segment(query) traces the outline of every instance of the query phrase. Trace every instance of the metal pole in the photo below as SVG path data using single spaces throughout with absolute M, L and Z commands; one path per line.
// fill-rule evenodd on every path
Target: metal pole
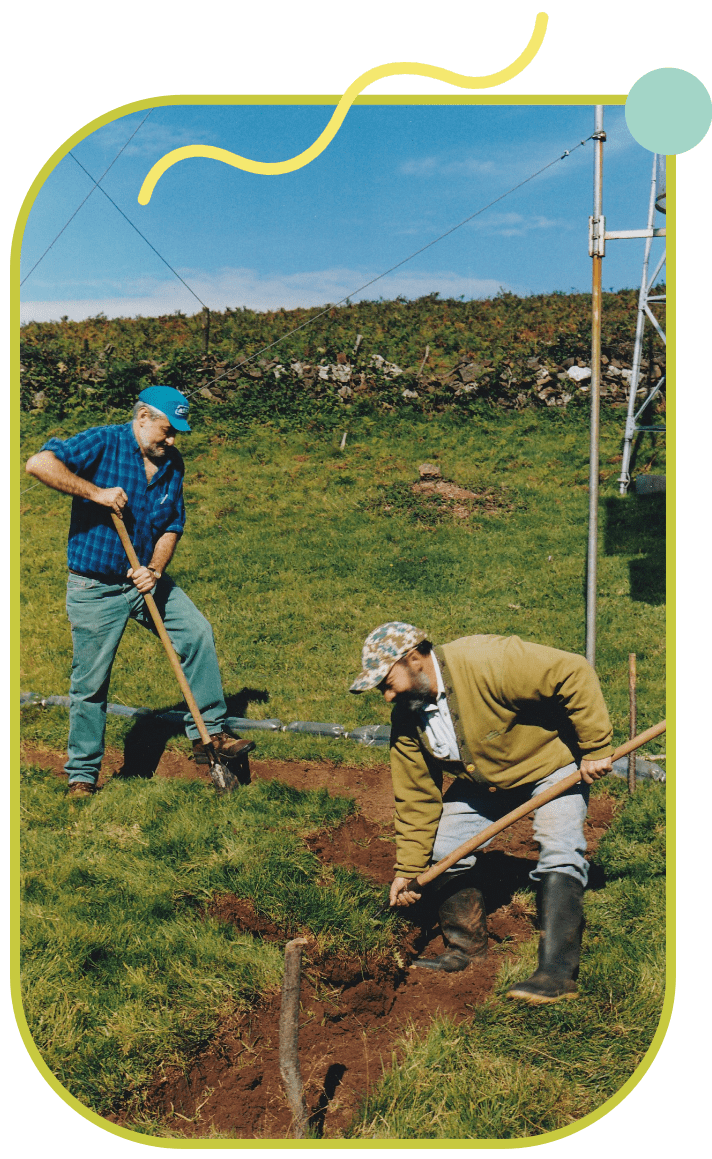
M 594 150 L 594 190 L 592 244 L 592 312 L 590 415 L 589 507 L 586 596 L 586 658 L 593 667 L 596 657 L 596 623 L 597 581 L 599 454 L 600 430 L 601 340 L 602 261 L 605 250 L 605 224 L 602 214 L 603 143 L 605 139 L 603 128 L 604 108 L 600 105 L 595 107 Z
M 638 308 L 633 363 L 630 382 L 630 390 L 624 440 L 623 454 L 619 484 L 620 495 L 626 495 L 630 482 L 629 470 L 636 427 L 635 415 L 637 390 L 639 378 L 645 319 L 645 310 L 648 294 L 648 272 L 652 241 L 652 235 L 646 238 Z M 653 158 L 647 225 L 649 231 L 654 227 L 656 200 L 658 155 L 654 153 Z

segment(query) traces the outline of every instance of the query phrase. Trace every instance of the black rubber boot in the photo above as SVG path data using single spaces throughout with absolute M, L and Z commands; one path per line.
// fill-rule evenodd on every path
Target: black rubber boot
M 446 946 L 445 952 L 433 958 L 418 958 L 412 964 L 417 967 L 449 972 L 463 971 L 473 959 L 487 957 L 487 933 L 484 901 L 481 892 L 465 882 L 463 874 L 461 880 L 455 878 L 444 887 L 438 902 L 438 913 L 443 940 Z
M 577 996 L 576 981 L 579 967 L 581 939 L 584 925 L 583 910 L 583 885 L 579 880 L 567 874 L 552 872 L 543 876 L 539 894 L 540 935 L 538 955 L 538 968 L 530 978 L 511 987 L 507 992 L 508 997 L 521 999 L 534 1004 L 548 1003 Z

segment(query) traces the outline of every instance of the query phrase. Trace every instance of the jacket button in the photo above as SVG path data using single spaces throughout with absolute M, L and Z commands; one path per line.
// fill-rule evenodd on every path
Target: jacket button
M 475 771 L 475 766 L 472 764 L 468 764 L 466 767 L 467 773 L 471 773 Z
M 497 790 L 496 786 L 490 786 L 489 789 L 490 792 L 493 793 L 497 791 Z

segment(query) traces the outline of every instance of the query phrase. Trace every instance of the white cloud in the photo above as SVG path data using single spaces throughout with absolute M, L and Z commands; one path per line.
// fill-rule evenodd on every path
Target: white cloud
M 336 268 L 285 275 L 262 275 L 251 269 L 224 268 L 212 274 L 199 271 L 179 270 L 205 304 L 214 310 L 245 307 L 259 311 L 317 306 L 337 302 L 349 296 L 354 300 L 369 298 L 420 297 L 437 291 L 443 297 L 483 298 L 496 294 L 500 288 L 526 294 L 526 287 L 514 286 L 492 277 L 469 278 L 448 270 L 432 272 L 398 271 L 379 280 L 358 295 L 357 290 L 375 276 L 374 272 L 344 268 Z M 129 294 L 116 294 L 117 287 L 111 284 L 91 298 L 70 298 L 24 301 L 21 308 L 21 322 L 58 320 L 65 315 L 71 320 L 80 321 L 102 312 L 108 317 L 156 316 L 181 311 L 194 315 L 200 308 L 197 302 L 179 282 L 143 279 L 132 287 Z
M 123 156 L 151 156 L 156 153 L 160 156 L 174 149 L 193 144 L 212 143 L 206 131 L 195 127 L 179 128 L 158 123 L 150 117 L 141 125 L 146 112 L 140 112 L 131 116 L 114 121 L 99 131 L 95 139 L 105 150 L 115 153 L 124 146 Z
M 504 237 L 523 236 L 534 230 L 550 229 L 569 230 L 575 227 L 570 222 L 548 218 L 544 215 L 537 214 L 525 215 L 516 212 L 506 213 L 498 213 L 494 212 L 475 220 L 471 223 L 473 228 L 484 233 L 488 236 L 500 236 Z

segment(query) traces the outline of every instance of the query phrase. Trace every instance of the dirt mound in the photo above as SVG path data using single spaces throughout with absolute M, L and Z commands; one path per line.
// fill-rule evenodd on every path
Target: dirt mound
M 362 815 L 358 815 L 330 832 L 320 832 L 305 839 L 310 850 L 317 855 L 322 862 L 355 868 L 384 884 L 392 881 L 395 858 L 395 847 L 392 824 L 387 826 L 371 820 Z
M 424 500 L 434 499 L 437 504 L 447 509 L 452 516 L 459 519 L 467 519 L 473 511 L 477 510 L 492 513 L 512 508 L 504 499 L 500 490 L 493 487 L 484 488 L 476 492 L 450 481 L 441 479 L 436 481 L 425 480 L 411 485 L 411 491 L 416 496 L 423 496 Z
M 474 488 L 464 486 L 452 480 L 425 476 L 418 482 L 393 483 L 379 486 L 375 496 L 362 502 L 367 510 L 386 517 L 401 515 L 425 528 L 432 528 L 439 523 L 466 520 L 475 515 L 500 515 L 513 511 L 518 502 L 503 487 L 478 485 Z

